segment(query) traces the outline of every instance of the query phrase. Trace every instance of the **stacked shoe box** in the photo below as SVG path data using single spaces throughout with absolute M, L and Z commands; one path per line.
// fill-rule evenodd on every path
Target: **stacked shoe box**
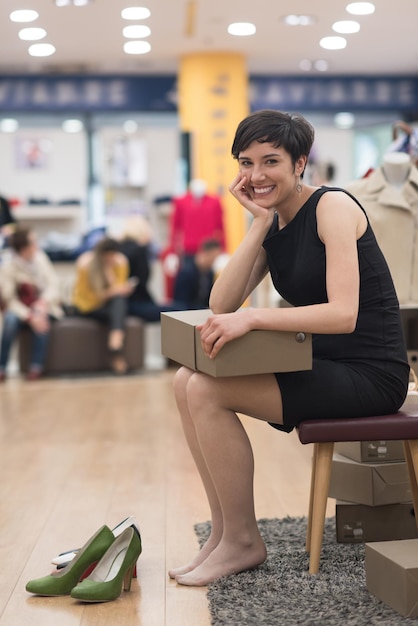
M 343 543 L 355 543 L 409 539 L 418 538 L 407 468 L 404 458 L 403 443 L 399 441 L 368 441 L 364 442 L 352 442 L 336 443 L 333 459 L 329 496 L 336 499 L 336 527 L 337 541 Z

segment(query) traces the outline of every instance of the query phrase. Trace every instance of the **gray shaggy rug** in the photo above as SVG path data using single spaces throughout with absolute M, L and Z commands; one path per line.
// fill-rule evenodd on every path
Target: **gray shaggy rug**
M 404 618 L 370 594 L 366 589 L 364 559 L 365 550 L 362 544 L 336 544 L 334 518 L 328 518 L 326 522 L 319 575 L 311 576 L 308 572 L 308 556 L 304 549 L 307 518 L 286 518 L 282 519 L 262 519 L 258 521 L 260 531 L 267 545 L 268 557 L 265 563 L 257 569 L 222 578 L 209 585 L 208 596 L 212 626 L 311 626 L 315 625 L 352 626 L 371 626 L 418 625 L 418 619 Z M 201 546 L 207 538 L 210 531 L 210 522 L 194 525 Z

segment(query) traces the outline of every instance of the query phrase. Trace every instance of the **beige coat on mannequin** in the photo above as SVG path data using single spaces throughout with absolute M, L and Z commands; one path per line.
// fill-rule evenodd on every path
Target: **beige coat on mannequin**
M 411 161 L 408 155 L 397 153 L 388 153 L 384 158 L 382 165 L 374 171 L 366 178 L 351 182 L 345 188 L 356 197 L 365 209 L 379 244 L 386 258 L 392 275 L 399 300 L 401 304 L 418 303 L 418 170 Z

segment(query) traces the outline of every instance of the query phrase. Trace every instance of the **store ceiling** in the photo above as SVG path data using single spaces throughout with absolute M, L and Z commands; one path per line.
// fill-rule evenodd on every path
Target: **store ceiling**
M 242 53 L 246 58 L 249 72 L 255 74 L 309 75 L 299 69 L 299 62 L 304 58 L 314 62 L 321 59 L 328 61 L 328 75 L 383 75 L 418 74 L 418 0 L 375 0 L 376 12 L 372 15 L 355 18 L 345 11 L 348 0 L 94 0 L 90 6 L 57 8 L 52 0 L 0 0 L 0 73 L 35 73 L 39 72 L 68 73 L 176 73 L 180 56 L 193 52 L 232 51 Z M 134 5 L 147 6 L 151 11 L 151 17 L 144 21 L 151 29 L 151 52 L 145 55 L 133 56 L 124 54 L 122 28 L 129 23 L 121 18 L 121 9 Z M 45 40 L 57 47 L 54 56 L 43 58 L 31 58 L 27 52 L 29 43 L 18 39 L 18 32 L 24 26 L 40 26 L 48 31 Z M 349 42 L 345 50 L 325 51 L 318 44 L 322 37 L 334 34 L 331 27 L 334 22 L 343 19 L 357 19 L 361 25 L 360 33 L 345 36 Z M 254 37 L 234 37 L 227 34 L 227 24 L 237 21 L 254 22 L 258 31 Z M 303 27 L 286 27 L 280 19 L 287 13 L 313 15 L 316 19 L 315 25 Z M 8 15 L 17 8 L 34 9 L 40 14 L 37 21 L 27 25 L 12 23 Z

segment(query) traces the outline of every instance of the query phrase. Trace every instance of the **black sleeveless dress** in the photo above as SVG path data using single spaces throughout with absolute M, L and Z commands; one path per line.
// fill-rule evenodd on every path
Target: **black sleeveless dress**
M 275 374 L 282 394 L 284 426 L 271 425 L 289 433 L 299 422 L 307 419 L 328 418 L 363 417 L 396 412 L 404 401 L 408 389 L 409 369 L 400 316 L 398 300 L 388 266 L 376 240 L 370 224 L 357 243 L 360 275 L 359 313 L 355 331 L 349 334 L 313 334 L 313 369 L 309 371 L 279 373 Z M 277 214 L 263 243 L 274 287 L 281 296 L 293 306 L 301 306 L 327 302 L 325 247 L 317 235 L 316 207 L 322 194 L 345 190 L 323 187 L 313 193 L 289 224 L 279 231 Z

